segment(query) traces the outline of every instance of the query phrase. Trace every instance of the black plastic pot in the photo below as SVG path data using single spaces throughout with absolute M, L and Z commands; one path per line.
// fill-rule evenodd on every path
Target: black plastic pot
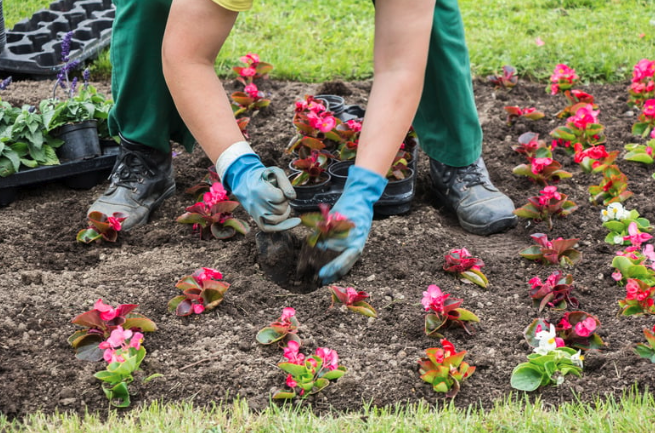
M 330 186 L 331 177 L 329 173 L 326 172 L 322 174 L 325 176 L 325 181 L 317 184 L 298 186 L 294 186 L 297 195 L 296 200 L 312 200 L 318 194 L 324 193 L 329 190 Z M 289 175 L 290 180 L 297 175 L 297 173 Z
M 62 162 L 93 158 L 101 155 L 101 149 L 97 129 L 97 121 L 93 120 L 89 120 L 83 122 L 65 125 L 59 128 L 54 135 L 63 140 L 64 144 L 58 149 L 58 156 Z
M 329 172 L 332 178 L 332 184 L 335 189 L 342 189 L 345 185 L 348 175 L 348 171 L 351 166 L 354 165 L 354 160 L 349 160 L 345 161 L 338 161 L 334 163 L 328 168 L 328 172 Z
M 338 95 L 318 95 L 314 98 L 320 99 L 326 102 L 328 106 L 326 108 L 333 113 L 333 115 L 342 121 L 346 121 L 354 119 L 360 119 L 364 117 L 365 111 L 363 108 L 357 105 L 346 105 L 344 98 Z

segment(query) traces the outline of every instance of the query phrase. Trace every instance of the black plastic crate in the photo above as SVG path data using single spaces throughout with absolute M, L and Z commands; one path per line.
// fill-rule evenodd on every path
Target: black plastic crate
M 110 43 L 113 19 L 115 15 L 115 8 L 110 0 L 59 0 L 50 4 L 49 9 L 40 10 L 27 19 L 18 22 L 13 29 L 5 32 L 6 42 L 2 48 L 0 36 L 0 70 L 7 74 L 16 73 L 21 75 L 46 77 L 56 75 L 63 65 L 61 61 L 61 42 L 65 34 L 72 31 L 71 49 L 69 59 L 82 61 L 94 57 Z

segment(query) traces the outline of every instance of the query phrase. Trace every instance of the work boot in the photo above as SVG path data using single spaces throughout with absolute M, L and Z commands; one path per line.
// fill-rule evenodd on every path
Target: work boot
M 504 231 L 515 226 L 518 221 L 517 216 L 513 214 L 515 208 L 511 199 L 497 189 L 491 182 L 484 162 L 481 157 L 472 164 L 464 167 L 454 167 L 443 164 L 431 158 L 430 163 L 430 171 L 433 189 L 439 201 L 449 209 L 455 212 L 462 228 L 471 233 L 479 235 L 488 235 Z
M 91 206 L 88 212 L 98 211 L 110 217 L 115 212 L 121 212 L 128 215 L 127 219 L 122 223 L 122 230 L 127 231 L 133 228 L 147 223 L 150 215 L 165 199 L 173 195 L 175 191 L 175 184 L 172 163 L 172 156 L 170 152 L 164 153 L 153 148 L 129 141 L 121 137 L 121 149 L 109 178 L 111 182 L 104 194 Z

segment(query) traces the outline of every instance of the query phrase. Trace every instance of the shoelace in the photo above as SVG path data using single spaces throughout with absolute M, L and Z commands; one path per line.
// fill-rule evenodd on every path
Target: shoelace
M 472 164 L 466 167 L 454 168 L 453 171 L 453 176 L 455 180 L 464 183 L 467 188 L 469 188 L 478 185 L 484 184 L 482 177 L 482 173 L 480 169 L 477 164 Z
M 112 180 L 116 185 L 128 188 L 133 188 L 132 182 L 143 182 L 144 176 L 152 176 L 152 172 L 141 156 L 134 152 L 126 151 L 122 156 L 116 171 L 112 176 Z

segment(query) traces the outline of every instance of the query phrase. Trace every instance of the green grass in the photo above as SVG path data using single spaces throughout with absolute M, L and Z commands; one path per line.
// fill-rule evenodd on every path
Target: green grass
M 628 78 L 635 63 L 642 58 L 652 58 L 655 47 L 655 0 L 460 0 L 474 74 L 482 76 L 498 71 L 506 64 L 516 67 L 521 76 L 541 80 L 548 77 L 557 63 L 566 63 L 575 69 L 585 82 L 614 82 Z M 252 11 L 241 14 L 233 31 L 216 63 L 218 74 L 228 75 L 240 56 L 250 51 L 260 54 L 261 58 L 275 66 L 273 78 L 317 82 L 339 78 L 346 80 L 371 78 L 372 72 L 373 6 L 367 0 L 342 0 L 336 3 L 319 0 L 271 0 L 256 2 Z M 46 0 L 13 0 L 5 3 L 5 16 L 7 29 L 51 2 Z M 109 73 L 110 64 L 106 55 L 95 66 L 94 78 Z M 539 48 L 534 42 L 538 36 L 546 43 Z
M 190 403 L 167 404 L 153 403 L 146 407 L 119 414 L 111 410 L 104 421 L 96 415 L 88 415 L 83 418 L 69 414 L 58 414 L 47 416 L 40 414 L 31 415 L 21 423 L 8 421 L 0 415 L 0 430 L 7 433 L 22 432 L 53 432 L 74 433 L 91 431 L 95 433 L 116 432 L 202 432 L 206 433 L 257 432 L 406 432 L 432 432 L 447 433 L 492 432 L 551 433 L 572 432 L 615 433 L 620 432 L 641 433 L 652 432 L 655 419 L 655 401 L 652 394 L 629 393 L 617 401 L 613 398 L 598 400 L 591 404 L 565 403 L 557 407 L 547 408 L 540 401 L 530 402 L 526 399 L 508 399 L 498 403 L 490 410 L 458 409 L 448 404 L 433 407 L 427 404 L 401 405 L 386 409 L 364 407 L 361 411 L 342 414 L 333 413 L 318 417 L 306 408 L 282 408 L 273 405 L 258 414 L 250 410 L 245 402 L 239 401 L 230 406 L 216 406 L 206 409 L 195 407 Z

